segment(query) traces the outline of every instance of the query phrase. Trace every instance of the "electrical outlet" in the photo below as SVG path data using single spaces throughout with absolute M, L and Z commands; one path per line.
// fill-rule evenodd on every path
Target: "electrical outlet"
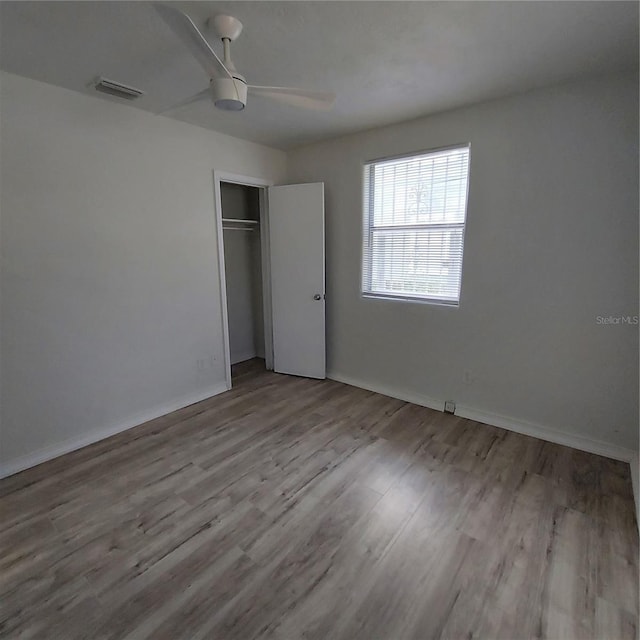
M 444 413 L 455 414 L 455 402 L 453 401 L 445 401 L 444 409 Z
M 469 370 L 467 369 L 463 371 L 463 380 L 464 384 L 469 385 L 473 383 L 475 379 L 473 373 Z

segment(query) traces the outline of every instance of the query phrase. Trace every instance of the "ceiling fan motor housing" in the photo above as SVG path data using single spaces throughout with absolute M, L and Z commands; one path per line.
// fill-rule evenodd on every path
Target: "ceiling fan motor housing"
M 215 106 L 223 110 L 238 111 L 245 109 L 247 98 L 247 86 L 246 82 L 243 78 L 235 76 L 232 78 L 218 78 L 211 81 L 211 88 L 212 98 Z

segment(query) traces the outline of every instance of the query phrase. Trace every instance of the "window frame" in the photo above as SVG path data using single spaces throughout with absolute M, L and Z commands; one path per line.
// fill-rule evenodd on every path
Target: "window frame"
M 471 142 L 465 142 L 450 145 L 377 158 L 363 161 L 361 174 L 362 212 L 360 267 L 360 297 L 366 299 L 424 304 L 447 307 L 455 309 L 459 308 L 462 298 L 462 275 L 464 263 L 464 250 L 468 211 L 471 170 Z M 427 224 L 406 225 L 406 228 L 431 228 L 438 227 L 450 229 L 457 227 L 462 228 L 461 241 L 462 245 L 459 283 L 457 300 L 444 299 L 433 296 L 404 294 L 378 293 L 365 290 L 365 229 L 367 234 L 369 246 L 368 252 L 370 261 L 368 267 L 369 279 L 372 273 L 373 254 L 371 250 L 374 226 L 371 222 L 373 215 L 375 180 L 370 180 L 367 186 L 367 167 L 380 163 L 408 158 L 415 158 L 460 149 L 466 149 L 468 154 L 467 180 L 465 196 L 464 223 Z M 365 191 L 368 185 L 369 194 Z M 366 206 L 368 200 L 369 211 Z

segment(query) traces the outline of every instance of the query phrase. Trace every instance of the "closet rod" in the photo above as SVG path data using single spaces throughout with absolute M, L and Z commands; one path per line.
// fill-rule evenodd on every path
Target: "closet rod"
M 224 226 L 223 224 L 223 230 L 232 230 L 248 232 L 253 232 L 255 228 L 246 227 L 242 227 Z

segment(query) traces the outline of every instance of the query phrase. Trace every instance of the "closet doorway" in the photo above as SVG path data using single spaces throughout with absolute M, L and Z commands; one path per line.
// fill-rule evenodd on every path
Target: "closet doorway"
M 266 185 L 243 183 L 241 177 L 221 175 L 216 178 L 217 201 L 221 215 L 218 219 L 219 245 L 221 260 L 221 282 L 223 303 L 226 307 L 226 329 L 227 383 L 231 389 L 231 367 L 242 362 L 258 358 L 266 368 L 272 369 L 270 297 L 268 289 L 267 258 L 268 254 L 266 213 Z
M 324 183 L 311 183 L 276 186 L 262 180 L 214 171 L 222 321 L 227 388 L 232 388 L 231 366 L 255 358 L 264 358 L 262 367 L 280 373 L 322 379 L 326 376 L 325 308 L 324 209 Z
M 223 221 L 224 253 L 230 350 L 230 365 L 234 365 L 255 358 L 265 359 L 261 240 L 260 235 L 260 218 L 259 189 L 255 187 L 221 182 L 221 198 Z

